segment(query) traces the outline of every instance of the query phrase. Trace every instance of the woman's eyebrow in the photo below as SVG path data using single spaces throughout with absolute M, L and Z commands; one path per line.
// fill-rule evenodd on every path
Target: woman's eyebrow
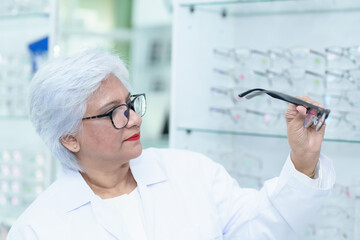
M 98 109 L 99 112 L 106 110 L 109 106 L 114 106 L 119 105 L 121 104 L 119 100 L 114 100 L 112 101 L 107 103 Z
M 114 100 L 112 101 L 107 103 L 98 109 L 99 112 L 106 110 L 109 106 L 115 106 L 120 105 L 122 101 L 120 100 Z M 125 104 L 126 102 L 127 104 L 130 99 L 130 95 L 131 96 L 130 92 L 129 92 L 125 100 Z

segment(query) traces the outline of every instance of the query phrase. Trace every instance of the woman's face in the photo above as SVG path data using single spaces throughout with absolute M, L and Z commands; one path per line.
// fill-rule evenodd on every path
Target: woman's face
M 92 165 L 96 167 L 103 164 L 116 162 L 125 163 L 141 154 L 142 148 L 140 140 L 135 138 L 129 139 L 135 134 L 140 134 L 140 128 L 142 121 L 141 117 L 132 110 L 130 110 L 129 120 L 126 126 L 121 129 L 115 129 L 109 117 L 98 118 L 82 121 L 83 125 L 78 137 L 80 149 L 77 155 L 81 166 Z M 103 81 L 98 89 L 93 95 L 89 97 L 87 104 L 87 109 L 84 117 L 94 116 L 107 113 L 115 107 L 121 104 L 129 103 L 129 92 L 117 77 L 111 74 L 108 79 Z

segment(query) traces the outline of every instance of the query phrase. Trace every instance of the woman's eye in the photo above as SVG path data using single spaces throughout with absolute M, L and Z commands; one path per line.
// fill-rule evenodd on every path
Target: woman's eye
M 115 107 L 113 108 L 112 108 L 105 112 L 104 114 L 108 114 L 113 111 L 116 107 Z

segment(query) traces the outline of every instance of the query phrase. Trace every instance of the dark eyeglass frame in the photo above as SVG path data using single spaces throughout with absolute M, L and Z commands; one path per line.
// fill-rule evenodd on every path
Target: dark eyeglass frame
M 138 97 L 143 96 L 145 100 L 145 105 L 146 103 L 146 97 L 145 93 L 141 93 L 143 94 L 139 94 L 129 95 L 129 98 L 133 98 L 130 103 L 126 104 L 121 104 L 117 106 L 114 107 L 111 111 L 107 113 L 89 117 L 85 117 L 81 119 L 84 120 L 86 120 L 99 118 L 108 117 L 111 119 L 112 124 L 115 129 L 121 129 L 125 127 L 129 121 L 130 113 L 129 109 L 132 109 L 135 113 L 139 114 L 135 111 L 134 104 L 135 101 Z M 124 116 L 128 117 L 127 118 L 126 124 L 123 127 L 119 128 L 114 124 L 113 117 L 113 112 L 118 108 L 124 106 L 126 106 L 127 108 L 128 114 Z M 140 115 L 139 113 L 140 117 L 141 117 L 145 115 L 146 109 L 144 113 L 145 114 Z
M 238 95 L 241 98 L 245 97 L 248 99 L 250 99 L 254 97 L 265 93 L 266 94 L 274 98 L 285 101 L 289 103 L 291 103 L 297 106 L 302 106 L 306 107 L 307 111 L 307 117 L 305 120 L 304 124 L 305 128 L 309 128 L 310 127 L 314 124 L 316 125 L 316 131 L 319 131 L 323 125 L 330 113 L 330 109 L 327 109 L 319 107 L 309 103 L 297 98 L 291 96 L 280 92 L 267 90 L 265 89 L 258 88 L 254 88 L 246 91 Z M 316 111 L 315 115 L 312 110 Z

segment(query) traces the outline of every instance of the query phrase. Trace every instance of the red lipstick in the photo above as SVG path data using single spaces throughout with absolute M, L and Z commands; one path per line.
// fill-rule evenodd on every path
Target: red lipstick
M 124 141 L 135 141 L 140 139 L 140 133 L 140 132 L 133 135 Z

